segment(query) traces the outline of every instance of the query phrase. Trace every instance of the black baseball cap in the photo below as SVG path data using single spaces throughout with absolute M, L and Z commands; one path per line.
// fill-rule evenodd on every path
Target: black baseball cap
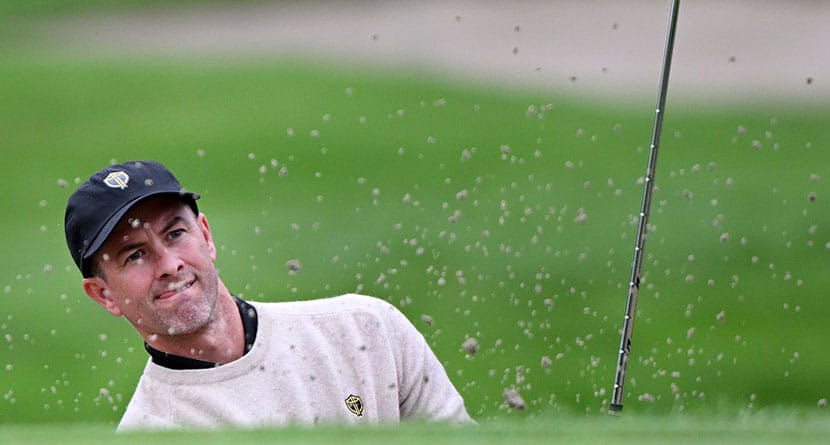
M 107 167 L 97 172 L 81 185 L 70 197 L 67 204 L 65 216 L 65 235 L 70 252 L 76 264 L 84 277 L 91 277 L 91 257 L 100 249 L 123 216 L 140 201 L 151 196 L 164 195 L 172 195 L 180 197 L 190 206 L 194 213 L 198 213 L 197 200 L 199 195 L 185 190 L 173 174 L 165 166 L 155 161 L 146 160 L 142 161 L 131 161 Z

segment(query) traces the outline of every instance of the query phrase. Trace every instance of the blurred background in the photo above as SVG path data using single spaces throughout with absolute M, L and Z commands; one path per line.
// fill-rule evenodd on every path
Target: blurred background
M 8 1 L 0 5 L 0 149 L 4 206 L 0 306 L 0 422 L 117 422 L 147 358 L 139 338 L 123 320 L 112 318 L 86 297 L 62 236 L 64 202 L 77 185 L 105 164 L 154 158 L 168 165 L 186 187 L 204 195 L 200 205 L 213 226 L 222 277 L 233 293 L 251 300 L 284 301 L 358 292 L 385 298 L 403 310 L 429 340 L 477 419 L 540 417 L 564 412 L 603 416 L 610 400 L 670 5 L 669 1 L 437 2 L 351 1 Z M 799 412 L 825 408 L 830 360 L 824 351 L 830 245 L 827 175 L 830 81 L 826 1 L 683 2 L 681 8 L 627 390 L 626 410 L 659 414 L 675 412 L 746 412 L 781 407 Z M 511 388 L 523 396 L 524 410 L 509 406 L 502 394 Z

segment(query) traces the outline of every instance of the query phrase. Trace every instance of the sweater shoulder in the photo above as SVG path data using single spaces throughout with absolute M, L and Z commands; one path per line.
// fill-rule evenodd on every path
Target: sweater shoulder
M 357 294 L 345 294 L 339 296 L 312 300 L 283 302 L 250 302 L 258 310 L 273 316 L 313 316 L 317 315 L 321 316 L 352 312 L 371 312 L 381 316 L 386 316 L 390 313 L 399 313 L 398 309 L 391 304 L 380 298 Z

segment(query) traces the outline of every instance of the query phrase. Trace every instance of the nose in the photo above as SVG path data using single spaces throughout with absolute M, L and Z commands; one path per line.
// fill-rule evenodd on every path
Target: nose
M 157 250 L 156 263 L 156 270 L 158 278 L 166 278 L 177 275 L 180 270 L 184 267 L 184 263 L 181 258 L 174 249 L 171 249 L 167 247 L 161 247 Z

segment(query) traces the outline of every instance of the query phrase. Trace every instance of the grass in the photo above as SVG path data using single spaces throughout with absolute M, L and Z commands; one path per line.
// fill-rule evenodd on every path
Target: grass
M 111 428 L 100 425 L 80 424 L 51 424 L 35 430 L 18 426 L 6 428 L 0 436 L 0 443 L 19 444 L 79 443 L 90 444 L 130 444 L 157 441 L 169 444 L 217 444 L 231 442 L 242 444 L 272 443 L 275 439 L 297 444 L 352 444 L 373 443 L 402 444 L 426 442 L 438 444 L 509 444 L 518 442 L 532 444 L 591 443 L 647 444 L 658 443 L 699 444 L 727 443 L 734 444 L 817 443 L 829 432 L 826 420 L 821 416 L 798 416 L 791 413 L 775 413 L 721 417 L 669 416 L 656 419 L 646 416 L 537 418 L 529 421 L 493 422 L 472 427 L 410 424 L 393 427 L 379 426 L 360 428 L 349 428 L 330 426 L 303 428 L 292 427 L 279 429 L 169 432 L 151 433 L 114 433 Z
M 81 15 L 85 13 L 98 13 L 104 11 L 123 13 L 148 8 L 172 8 L 192 6 L 196 5 L 203 6 L 214 4 L 222 4 L 224 0 L 176 0 L 172 1 L 150 0 L 83 0 L 79 1 L 65 0 L 6 0 L 0 4 L 0 15 L 11 21 L 30 20 L 37 20 L 45 18 L 73 15 Z M 246 3 L 255 3 L 263 0 L 245 0 Z
M 78 182 L 111 160 L 156 158 L 170 166 L 188 188 L 200 192 L 220 250 L 219 268 L 231 291 L 255 300 L 307 299 L 355 291 L 382 297 L 398 305 L 425 334 L 483 427 L 473 431 L 412 427 L 400 440 L 488 441 L 570 439 L 580 442 L 622 440 L 674 441 L 812 439 L 825 432 L 817 404 L 830 393 L 826 380 L 830 364 L 821 342 L 827 311 L 828 206 L 822 166 L 828 165 L 827 109 L 700 107 L 672 103 L 666 119 L 626 400 L 624 419 L 606 419 L 633 244 L 653 113 L 650 105 L 583 102 L 554 92 L 500 90 L 430 78 L 417 73 L 374 72 L 305 61 L 80 59 L 6 52 L 0 58 L 0 146 L 4 197 L 0 317 L 0 441 L 98 440 L 148 440 L 145 436 L 111 436 L 106 433 L 122 412 L 147 356 L 125 322 L 107 316 L 82 293 L 79 277 L 64 246 L 61 220 L 65 201 Z M 368 435 L 398 440 L 397 430 L 322 430 L 279 430 L 297 441 L 365 440 Z M 529 406 L 521 413 L 503 404 L 503 389 L 517 387 Z M 804 414 L 736 417 L 741 410 L 756 412 L 787 405 Z M 222 440 L 220 435 L 162 434 L 163 440 Z M 460 344 L 470 336 L 482 345 L 477 355 L 465 355 Z M 290 276 L 284 264 L 294 258 L 302 263 L 300 274 Z M 259 441 L 275 431 L 243 433 L 242 440 Z M 722 406 L 741 407 L 707 418 Z

